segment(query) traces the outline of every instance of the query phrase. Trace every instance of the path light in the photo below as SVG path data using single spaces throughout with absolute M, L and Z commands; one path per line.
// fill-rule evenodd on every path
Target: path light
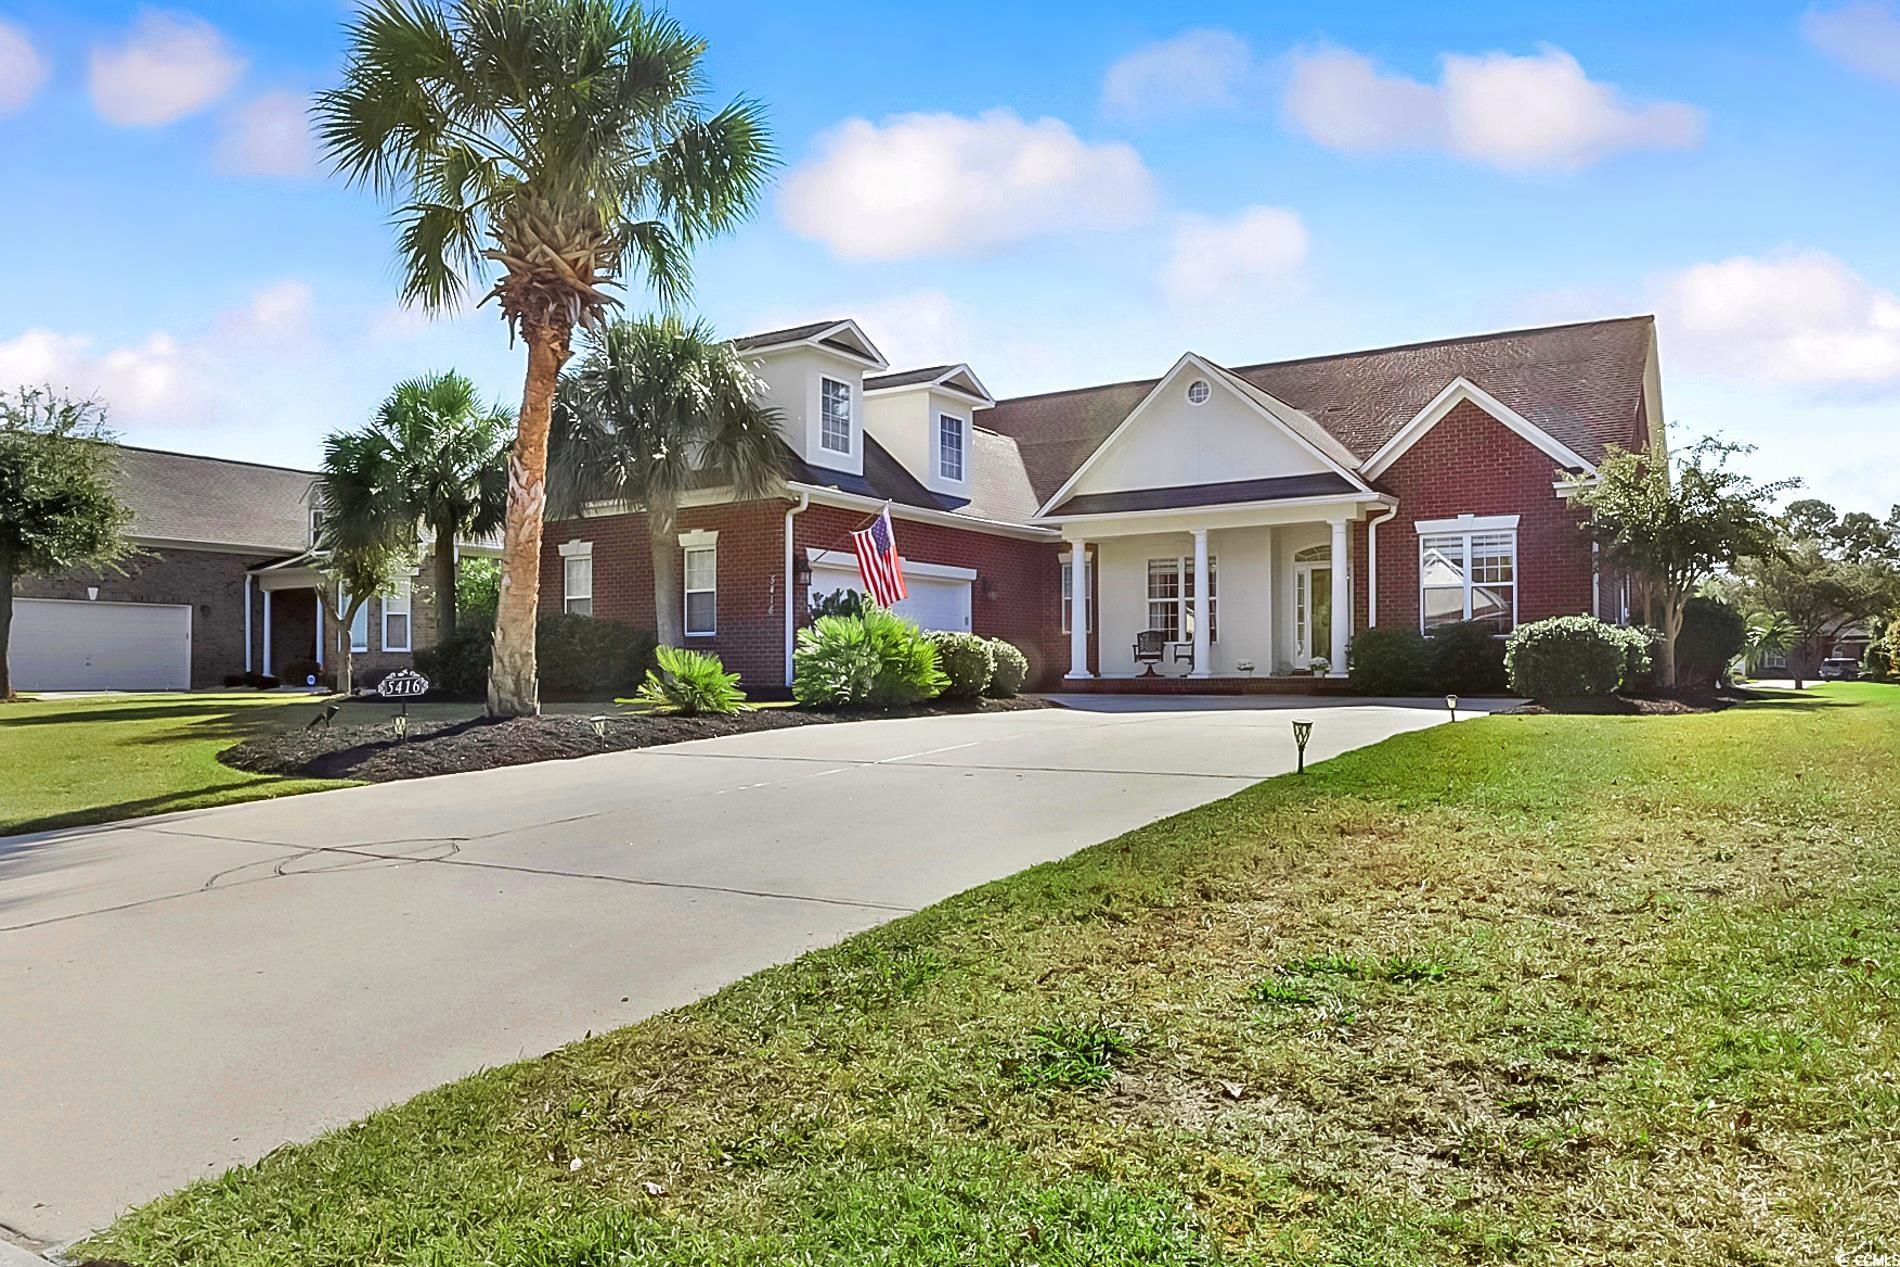
M 392 719 L 396 736 L 400 742 L 406 738 L 409 719 L 405 711 L 397 715 Z
M 587 719 L 596 739 L 604 741 L 608 717 L 604 715 L 594 715 Z
M 1447 694 L 1445 697 L 1445 702 L 1450 714 L 1450 718 L 1452 722 L 1456 722 L 1456 712 L 1459 701 L 1459 697 L 1455 694 Z
M 1292 727 L 1298 753 L 1297 772 L 1303 774 L 1304 770 L 1304 754 L 1313 729 L 1313 722 L 1309 720 L 1293 720 Z

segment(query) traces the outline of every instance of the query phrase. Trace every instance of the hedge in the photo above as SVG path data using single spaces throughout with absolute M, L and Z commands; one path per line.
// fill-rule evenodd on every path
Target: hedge
M 1609 695 L 1650 666 L 1651 636 L 1648 631 L 1611 626 L 1589 615 L 1550 618 L 1517 627 L 1506 643 L 1505 659 L 1510 689 L 1517 694 L 1541 700 Z

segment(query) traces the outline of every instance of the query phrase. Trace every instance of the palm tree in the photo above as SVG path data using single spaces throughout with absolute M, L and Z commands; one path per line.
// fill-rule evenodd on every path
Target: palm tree
M 736 225 L 752 209 L 776 160 L 758 105 L 741 99 L 709 114 L 703 103 L 705 44 L 662 14 L 650 14 L 628 0 L 416 0 L 373 0 L 349 27 L 351 53 L 341 87 L 319 95 L 313 114 L 327 157 L 348 181 L 396 197 L 404 300 L 431 312 L 452 309 L 468 295 L 470 276 L 492 264 L 501 274 L 485 295 L 527 348 L 527 373 L 510 468 L 501 581 L 488 711 L 515 716 L 539 711 L 534 644 L 550 408 L 575 327 L 594 330 L 617 300 L 605 291 L 633 272 L 670 306 L 689 288 L 689 251 L 698 241 Z
M 398 494 L 397 471 L 391 451 L 374 427 L 356 432 L 333 433 L 325 438 L 323 468 L 316 490 L 316 506 L 322 512 L 313 563 L 325 575 L 325 584 L 317 590 L 317 599 L 330 622 L 337 690 L 347 696 L 352 692 L 353 666 L 349 631 L 357 613 L 372 595 L 385 592 L 412 566 L 418 523 L 407 498 Z
M 784 447 L 777 428 L 780 412 L 760 404 L 760 384 L 731 345 L 717 339 L 708 325 L 669 316 L 614 322 L 592 337 L 581 363 L 562 380 L 552 440 L 554 513 L 572 517 L 590 500 L 623 500 L 644 506 L 653 574 L 656 634 L 661 645 L 681 646 L 684 633 L 676 536 L 680 501 L 690 490 L 729 486 L 741 501 L 767 496 L 781 488 Z
M 1757 672 L 1762 662 L 1769 655 L 1786 652 L 1801 639 L 1801 630 L 1788 616 L 1779 612 L 1766 611 L 1758 613 L 1749 619 L 1745 629 L 1744 662 L 1751 673 Z
M 502 528 L 507 500 L 507 445 L 514 419 L 504 407 L 483 405 L 472 380 L 454 371 L 409 379 L 394 388 L 367 429 L 354 434 L 353 443 L 376 453 L 376 462 L 363 461 L 361 470 L 374 471 L 380 486 L 362 490 L 362 496 L 388 500 L 376 513 L 410 520 L 433 540 L 437 642 L 449 640 L 456 628 L 456 541 L 487 536 Z

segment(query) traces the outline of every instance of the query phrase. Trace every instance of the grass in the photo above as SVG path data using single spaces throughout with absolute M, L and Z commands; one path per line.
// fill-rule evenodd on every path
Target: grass
M 1499 717 L 1404 735 L 964 895 L 646 1022 L 461 1081 L 132 1212 L 85 1250 L 139 1264 L 675 1265 L 680 1264 L 1784 1263 L 1900 1249 L 1900 806 L 1900 689 L 1862 684 L 1695 717 Z
M 0 706 L 0 835 L 100 823 L 142 815 L 192 809 L 344 786 L 343 782 L 249 774 L 220 764 L 217 752 L 268 730 L 304 726 L 318 712 L 319 702 L 307 696 L 244 692 L 147 694 L 30 700 Z M 479 715 L 479 704 L 411 704 L 410 715 L 428 720 L 447 720 Z M 354 725 L 377 722 L 397 712 L 395 705 L 350 704 L 341 719 Z M 603 704 L 550 705 L 548 711 L 599 711 Z

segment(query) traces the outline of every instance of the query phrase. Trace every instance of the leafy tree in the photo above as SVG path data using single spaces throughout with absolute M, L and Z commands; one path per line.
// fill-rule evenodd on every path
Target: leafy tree
M 475 620 L 485 626 L 492 626 L 499 594 L 500 569 L 496 559 L 484 557 L 468 557 L 461 561 L 457 591 L 458 621 Z
M 716 339 L 708 326 L 668 316 L 613 323 L 593 338 L 580 364 L 563 380 L 552 442 L 555 513 L 572 516 L 591 500 L 623 500 L 644 506 L 654 584 L 655 630 L 662 646 L 680 646 L 684 637 L 677 538 L 679 505 L 689 490 L 728 485 L 744 500 L 768 495 L 782 486 L 783 445 L 777 429 L 778 411 L 762 406 L 758 381 L 732 346 Z
M 1756 608 L 1785 616 L 1795 634 L 1788 647 L 1795 684 L 1800 688 L 1841 633 L 1891 610 L 1900 599 L 1900 567 L 1883 559 L 1866 557 L 1836 531 L 1839 521 L 1824 503 L 1793 503 L 1778 523 L 1781 536 L 1737 569 Z
M 502 526 L 507 499 L 506 449 L 514 420 L 504 408 L 482 404 L 473 381 L 453 371 L 406 380 L 393 389 L 368 427 L 333 438 L 342 460 L 334 472 L 337 479 L 376 480 L 337 491 L 341 502 L 355 509 L 377 501 L 367 512 L 381 518 L 407 518 L 432 538 L 437 641 L 452 637 L 456 628 L 457 540 L 490 535 Z
M 1599 467 L 1599 478 L 1581 490 L 1578 500 L 1591 513 L 1586 528 L 1604 554 L 1606 564 L 1631 570 L 1645 579 L 1661 608 L 1663 686 L 1671 689 L 1677 684 L 1676 649 L 1686 601 L 1717 569 L 1767 548 L 1773 531 L 1767 507 L 1774 497 L 1797 483 L 1790 479 L 1762 484 L 1729 467 L 1729 460 L 1751 449 L 1706 438 L 1684 451 L 1673 466 L 1650 455 L 1612 448 Z
M 374 595 L 390 592 L 414 565 L 417 521 L 408 499 L 388 492 L 397 487 L 401 464 L 395 451 L 378 441 L 373 428 L 365 432 L 333 434 L 326 438 L 323 468 L 316 491 L 321 523 L 312 563 L 329 581 L 317 594 L 331 625 L 338 692 L 348 695 L 352 690 L 353 670 L 349 630 L 359 610 Z
M 496 715 L 534 714 L 539 705 L 534 643 L 550 410 L 575 327 L 594 330 L 617 300 L 606 292 L 633 273 L 670 306 L 689 288 L 689 252 L 696 242 L 739 223 L 755 205 L 775 160 L 759 106 L 743 99 L 709 113 L 703 102 L 705 44 L 668 18 L 621 0 L 375 0 L 352 23 L 343 86 L 320 95 L 313 113 L 325 152 L 346 180 L 397 196 L 403 298 L 432 312 L 453 308 L 468 296 L 470 277 L 491 264 L 501 272 L 486 295 L 527 348 L 527 370 L 510 475 L 489 710 Z
M 76 401 L 55 395 L 48 389 L 23 389 L 0 395 L 0 702 L 15 699 L 9 663 L 10 636 L 16 583 L 20 578 L 79 568 L 104 569 L 131 552 L 124 535 L 132 517 L 115 492 L 116 452 L 110 444 L 102 409 L 93 401 Z
M 1794 646 L 1800 636 L 1800 631 L 1786 615 L 1778 612 L 1760 612 L 1749 619 L 1745 631 L 1744 655 L 1751 672 L 1758 672 L 1762 661 L 1771 655 L 1784 653 Z

